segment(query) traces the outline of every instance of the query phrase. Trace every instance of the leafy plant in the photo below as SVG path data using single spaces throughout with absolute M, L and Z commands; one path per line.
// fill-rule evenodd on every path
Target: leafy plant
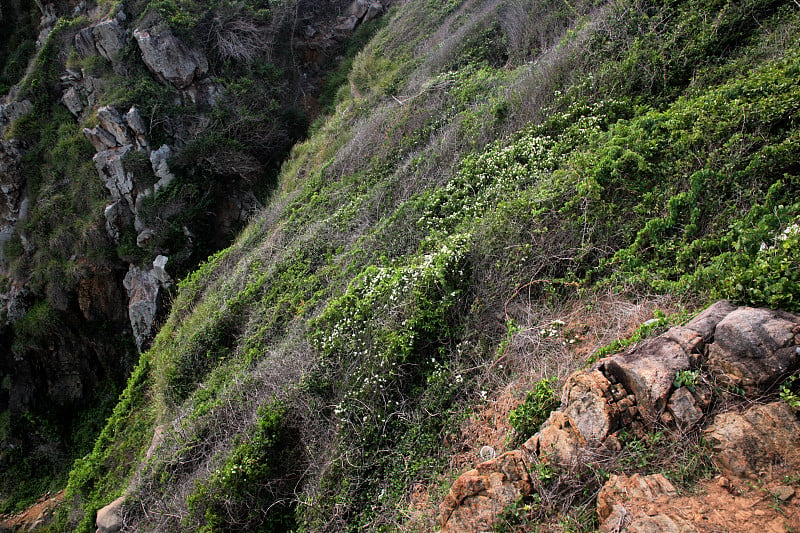
M 512 410 L 509 415 L 509 422 L 515 433 L 515 442 L 523 442 L 533 435 L 550 414 L 559 404 L 559 400 L 555 386 L 557 382 L 556 378 L 546 378 L 537 382 L 533 389 L 529 391 L 524 402 Z

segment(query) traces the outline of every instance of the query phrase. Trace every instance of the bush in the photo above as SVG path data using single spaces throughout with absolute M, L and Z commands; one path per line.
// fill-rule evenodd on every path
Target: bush
M 515 432 L 515 443 L 519 444 L 525 441 L 536 433 L 541 425 L 549 416 L 552 411 L 558 407 L 560 401 L 555 387 L 557 380 L 553 378 L 539 380 L 532 390 L 528 392 L 525 400 L 522 404 L 511 410 L 508 421 Z

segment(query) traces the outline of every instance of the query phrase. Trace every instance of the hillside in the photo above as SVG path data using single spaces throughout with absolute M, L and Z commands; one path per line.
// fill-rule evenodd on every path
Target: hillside
M 330 102 L 276 170 L 282 155 L 301 134 L 285 132 L 280 145 L 248 150 L 248 133 L 274 133 L 277 104 L 297 97 L 290 84 L 280 86 L 260 55 L 240 71 L 224 69 L 226 95 L 238 95 L 227 109 L 193 80 L 176 82 L 137 62 L 132 93 L 111 93 L 77 118 L 61 104 L 59 126 L 37 113 L 10 123 L 5 142 L 27 135 L 57 141 L 69 154 L 44 150 L 44 175 L 85 174 L 85 186 L 100 189 L 83 127 L 113 129 L 99 107 L 140 108 L 157 117 L 170 98 L 146 104 L 169 84 L 202 103 L 169 108 L 169 120 L 185 129 L 149 132 L 150 155 L 162 142 L 176 150 L 166 163 L 179 177 L 161 191 L 156 163 L 137 191 L 177 218 L 147 234 L 131 221 L 135 260 L 121 263 L 158 277 L 157 257 L 178 257 L 169 311 L 152 343 L 138 340 L 135 322 L 124 347 L 109 358 L 140 357 L 90 453 L 76 460 L 50 531 L 95 531 L 96 512 L 119 497 L 118 516 L 129 531 L 433 531 L 439 527 L 440 506 L 463 471 L 501 452 L 524 448 L 559 403 L 570 417 L 567 377 L 602 359 L 681 326 L 715 299 L 797 313 L 800 307 L 800 9 L 795 2 L 706 0 L 575 2 L 406 0 L 393 2 L 360 52 L 327 77 Z M 703 416 L 684 428 L 657 412 L 651 423 L 613 435 L 623 454 L 591 466 L 578 488 L 556 463 L 536 463 L 536 477 L 546 488 L 512 501 L 493 527 L 510 531 L 590 531 L 599 527 L 596 509 L 601 486 L 614 476 L 661 473 L 682 491 L 716 473 L 703 435 L 720 411 L 779 399 L 797 409 L 798 332 L 786 336 L 787 363 L 763 380 L 719 382 L 701 356 L 667 377 L 667 390 L 709 385 Z M 139 31 L 170 31 L 187 48 L 204 15 L 199 3 L 162 0 L 123 6 Z M 34 350 L 48 351 L 40 331 L 53 330 L 56 269 L 41 265 L 21 241 L 9 272 L 40 266 L 41 300 L 13 327 L 15 343 L 27 331 Z M 233 181 L 260 200 L 248 222 L 233 223 L 214 199 Z M 298 15 L 313 2 L 217 2 L 217 13 L 248 7 L 269 22 L 290 5 Z M 237 234 L 232 245 L 208 235 L 201 247 L 173 243 L 192 223 Z M 79 215 L 67 229 L 47 235 L 56 250 L 60 233 L 81 235 L 86 223 Z M 70 43 L 83 23 L 63 14 L 52 33 L 71 30 Z M 87 207 L 103 225 L 107 193 Z M 47 217 L 28 215 L 25 231 L 37 232 Z M 122 235 L 111 270 L 128 257 Z M 133 120 L 126 117 L 130 146 L 139 142 Z M 105 1 L 103 12 L 116 17 L 123 5 Z M 223 247 L 195 268 L 198 255 Z M 279 86 L 287 92 L 264 96 L 263 90 Z M 349 12 L 372 8 L 356 1 Z

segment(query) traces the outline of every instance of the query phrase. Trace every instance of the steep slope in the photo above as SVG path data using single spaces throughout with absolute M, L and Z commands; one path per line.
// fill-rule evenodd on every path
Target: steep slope
M 5 94 L 0 101 L 0 344 L 0 509 L 5 512 L 63 484 L 69 463 L 90 449 L 141 351 L 146 349 L 167 311 L 177 279 L 213 252 L 228 245 L 275 188 L 278 166 L 320 110 L 326 80 L 352 36 L 363 41 L 377 26 L 385 8 L 377 2 L 364 12 L 349 13 L 349 0 L 311 1 L 125 2 L 31 1 L 5 2 L 1 14 L 0 86 Z
M 389 22 L 357 56 L 332 112 L 282 166 L 277 194 L 230 247 L 216 254 L 181 282 L 171 313 L 150 350 L 143 355 L 92 453 L 75 463 L 55 529 L 93 530 L 96 511 L 119 496 L 126 529 L 167 531 L 350 531 L 429 530 L 435 527 L 435 509 L 461 465 L 451 461 L 463 451 L 460 436 L 469 418 L 505 392 L 547 377 L 562 378 L 593 355 L 608 353 L 589 325 L 618 321 L 622 330 L 636 320 L 626 308 L 660 311 L 636 336 L 681 320 L 705 299 L 719 296 L 798 311 L 800 223 L 798 145 L 800 11 L 794 3 L 704 1 L 583 3 L 408 0 L 394 5 Z M 549 507 L 550 517 L 589 530 L 591 493 L 584 502 Z M 696 445 L 696 432 L 681 437 Z

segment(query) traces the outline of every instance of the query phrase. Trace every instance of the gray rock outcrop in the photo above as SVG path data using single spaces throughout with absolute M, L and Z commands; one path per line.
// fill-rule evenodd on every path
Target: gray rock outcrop
M 169 27 L 164 24 L 159 24 L 147 30 L 138 29 L 133 32 L 142 56 L 143 61 L 162 83 L 171 84 L 179 89 L 185 89 L 204 76 L 208 70 L 208 62 L 204 54 L 199 50 L 189 48 L 173 34 Z

